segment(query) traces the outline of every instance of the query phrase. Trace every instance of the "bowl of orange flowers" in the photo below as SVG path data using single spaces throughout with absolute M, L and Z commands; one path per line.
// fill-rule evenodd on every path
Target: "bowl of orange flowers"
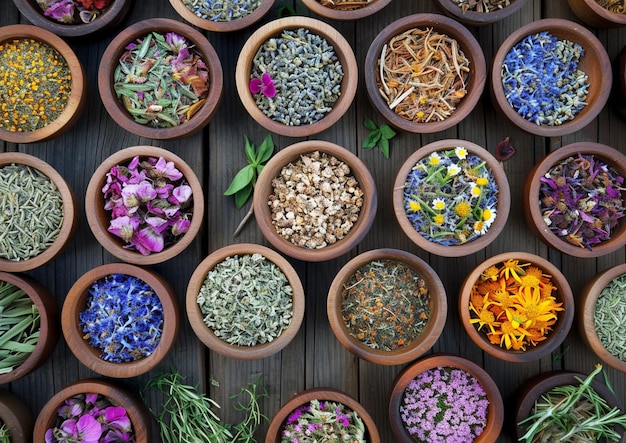
M 459 311 L 463 326 L 473 342 L 488 354 L 506 361 L 523 362 L 536 360 L 555 350 L 565 339 L 571 327 L 574 316 L 574 303 L 572 291 L 567 280 L 557 267 L 542 257 L 527 252 L 507 252 L 488 259 L 471 271 L 461 286 L 459 298 Z

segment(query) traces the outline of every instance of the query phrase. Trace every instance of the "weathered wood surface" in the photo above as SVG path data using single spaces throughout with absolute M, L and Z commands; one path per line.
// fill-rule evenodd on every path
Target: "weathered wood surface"
M 487 90 L 470 117 L 457 126 L 440 133 L 422 135 L 401 133 L 392 141 L 391 158 L 387 160 L 377 151 L 364 150 L 359 146 L 367 133 L 362 123 L 365 117 L 384 123 L 368 102 L 364 86 L 364 72 L 360 72 L 359 88 L 353 106 L 337 124 L 314 138 L 333 141 L 358 154 L 372 170 L 379 193 L 379 209 L 371 231 L 354 251 L 333 261 L 309 264 L 291 259 L 305 285 L 307 301 L 305 322 L 295 340 L 279 354 L 261 361 L 245 362 L 232 360 L 208 351 L 197 340 L 183 316 L 181 332 L 173 351 L 155 371 L 136 379 L 119 381 L 134 391 L 156 372 L 175 367 L 222 405 L 222 418 L 231 422 L 240 417 L 231 407 L 230 396 L 263 373 L 269 397 L 262 401 L 263 411 L 270 419 L 283 402 L 298 391 L 312 387 L 331 387 L 340 389 L 359 399 L 374 417 L 386 443 L 394 441 L 387 420 L 386 397 L 393 380 L 402 366 L 385 367 L 359 360 L 343 348 L 333 336 L 326 317 L 326 294 L 333 276 L 343 264 L 358 252 L 383 247 L 398 248 L 413 252 L 429 262 L 439 274 L 449 295 L 449 311 L 446 329 L 431 351 L 460 354 L 482 365 L 493 376 L 503 395 L 507 417 L 513 412 L 517 387 L 532 375 L 556 369 L 590 372 L 598 360 L 583 344 L 575 326 L 560 351 L 533 363 L 517 364 L 503 362 L 486 355 L 468 340 L 458 318 L 456 298 L 463 277 L 486 257 L 502 252 L 518 250 L 538 254 L 557 264 L 569 280 L 576 296 L 582 285 L 595 274 L 625 261 L 626 248 L 597 259 L 581 259 L 565 256 L 547 248 L 531 232 L 523 220 L 520 202 L 523 182 L 533 165 L 548 152 L 575 141 L 597 141 L 626 152 L 626 124 L 609 105 L 591 125 L 576 133 L 559 138 L 547 139 L 519 132 L 494 111 Z M 161 142 L 140 138 L 119 128 L 103 109 L 97 90 L 96 79 L 101 54 L 118 31 L 136 21 L 154 17 L 168 17 L 180 20 L 167 0 L 136 1 L 125 21 L 105 37 L 68 40 L 85 67 L 90 88 L 87 110 L 76 126 L 65 135 L 46 143 L 22 145 L 0 142 L 0 150 L 26 152 L 48 161 L 64 176 L 76 193 L 81 217 L 75 237 L 65 252 L 51 263 L 28 273 L 48 286 L 60 304 L 74 281 L 86 271 L 101 264 L 118 261 L 97 244 L 87 225 L 84 210 L 85 190 L 91 174 L 102 159 L 123 147 L 146 144 L 168 148 L 191 164 L 203 182 L 207 205 L 204 229 L 195 242 L 181 256 L 152 268 L 166 277 L 176 290 L 183 308 L 187 282 L 196 265 L 209 253 L 225 245 L 240 242 L 267 243 L 252 220 L 236 239 L 231 235 L 245 212 L 236 209 L 232 199 L 222 195 L 235 172 L 244 165 L 243 134 L 259 144 L 267 132 L 247 116 L 235 91 L 234 70 L 239 52 L 254 28 L 230 34 L 205 33 L 221 58 L 224 71 L 224 98 L 215 118 L 203 133 L 179 141 Z M 513 203 L 506 228 L 493 244 L 476 254 L 462 258 L 446 258 L 429 255 L 409 242 L 396 224 L 391 204 L 391 188 L 397 169 L 414 150 L 429 142 L 444 138 L 468 139 L 494 152 L 497 143 L 508 136 L 518 153 L 504 165 L 510 182 Z M 45 402 L 57 391 L 74 380 L 95 376 L 77 361 L 61 338 L 53 356 L 41 369 L 9 386 L 37 414 Z M 396 0 L 378 15 L 356 22 L 332 22 L 353 45 L 361 70 L 368 46 L 378 32 L 393 20 L 416 12 L 439 12 L 434 1 Z M 565 1 L 530 0 L 518 14 L 500 23 L 472 29 L 483 47 L 488 65 L 501 42 L 515 29 L 531 21 L 550 16 L 577 20 Z M 605 46 L 612 60 L 626 43 L 626 29 L 593 30 Z M 25 22 L 10 0 L 0 1 L 0 25 Z M 610 368 L 606 370 L 622 404 L 626 404 L 626 375 Z M 272 136 L 279 149 L 299 140 Z M 298 14 L 311 15 L 300 2 L 289 0 Z M 512 441 L 510 427 L 506 427 L 500 441 Z M 278 3 L 263 22 L 276 18 Z M 150 404 L 156 408 L 159 399 L 150 397 Z M 262 441 L 266 425 L 258 435 Z

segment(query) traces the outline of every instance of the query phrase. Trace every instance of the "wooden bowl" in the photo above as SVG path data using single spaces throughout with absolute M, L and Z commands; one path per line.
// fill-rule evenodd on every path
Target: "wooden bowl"
M 537 360 L 549 354 L 560 346 L 568 335 L 574 317 L 575 307 L 572 290 L 566 278 L 557 267 L 547 260 L 539 256 L 525 252 L 506 252 L 491 257 L 484 261 L 467 275 L 460 289 L 458 307 L 462 324 L 470 338 L 478 347 L 492 356 L 508 362 L 527 362 Z M 543 270 L 545 274 L 550 274 L 552 283 L 556 288 L 554 295 L 558 303 L 562 303 L 564 310 L 557 313 L 558 318 L 551 331 L 547 335 L 547 339 L 534 346 L 528 346 L 525 351 L 510 349 L 491 344 L 486 334 L 469 322 L 471 317 L 469 309 L 471 288 L 486 269 L 504 262 L 509 259 L 517 259 L 521 262 L 527 262 Z
M 49 247 L 39 254 L 26 260 L 16 261 L 0 258 L 0 271 L 15 272 L 24 272 L 42 266 L 57 257 L 71 240 L 77 226 L 78 220 L 78 213 L 76 208 L 75 197 L 73 191 L 62 176 L 50 165 L 37 157 L 28 154 L 17 152 L 0 153 L 0 167 L 15 164 L 20 164 L 28 166 L 39 171 L 47 177 L 57 188 L 62 198 L 63 204 L 63 221 L 59 232 L 55 240 Z
M 65 60 L 69 68 L 71 77 L 71 92 L 65 108 L 57 118 L 41 128 L 31 131 L 13 132 L 0 127 L 0 140 L 15 143 L 30 143 L 46 141 L 60 135 L 72 127 L 82 115 L 87 99 L 87 82 L 84 70 L 80 61 L 69 45 L 62 39 L 48 30 L 32 25 L 9 25 L 0 27 L 0 43 L 12 39 L 33 39 L 48 45 L 60 53 Z
M 342 267 L 335 277 L 329 289 L 327 301 L 327 313 L 332 330 L 343 346 L 358 357 L 371 362 L 384 365 L 400 365 L 416 359 L 429 350 L 438 339 L 444 327 L 447 316 L 447 301 L 445 289 L 438 275 L 428 264 L 418 257 L 410 253 L 394 249 L 378 249 L 361 253 L 352 259 Z M 347 282 L 359 268 L 375 260 L 389 260 L 402 262 L 408 266 L 425 280 L 429 293 L 431 310 L 428 322 L 422 332 L 411 344 L 400 347 L 392 351 L 371 348 L 351 334 L 343 319 L 342 306 L 343 292 Z
M 202 29 L 214 32 L 230 32 L 239 31 L 249 27 L 256 23 L 268 13 L 274 4 L 276 0 L 263 0 L 261 4 L 251 13 L 238 19 L 229 21 L 216 21 L 200 17 L 186 7 L 182 0 L 169 0 L 172 6 L 183 19 Z
M 580 334 L 586 344 L 594 353 L 601 360 L 606 364 L 622 372 L 626 372 L 626 361 L 622 360 L 605 348 L 596 331 L 595 324 L 595 316 L 596 304 L 603 289 L 610 284 L 612 280 L 626 273 L 626 264 L 621 264 L 608 269 L 590 279 L 583 287 L 580 293 L 579 302 L 579 308 L 577 311 L 577 323 Z
M 55 426 L 57 416 L 57 409 L 68 399 L 76 395 L 90 393 L 100 394 L 109 398 L 114 404 L 124 407 L 130 419 L 134 434 L 136 443 L 152 443 L 152 427 L 150 415 L 146 407 L 137 395 L 130 392 L 111 381 L 94 378 L 79 380 L 58 391 L 44 406 L 39 413 L 36 422 L 33 435 L 33 442 L 44 442 L 46 430 Z
M 526 4 L 526 0 L 513 0 L 509 6 L 489 12 L 479 12 L 470 10 L 463 12 L 460 6 L 453 0 L 437 0 L 437 4 L 447 15 L 468 26 L 481 26 L 498 22 L 503 20 L 513 15 L 522 8 Z
M 20 365 L 7 374 L 0 374 L 0 384 L 10 383 L 19 379 L 30 373 L 45 363 L 54 350 L 60 333 L 59 317 L 58 307 L 56 301 L 46 287 L 34 279 L 25 275 L 13 274 L 0 271 L 0 281 L 9 283 L 22 290 L 27 294 L 38 311 L 40 315 L 40 325 L 39 327 L 40 335 L 34 349 L 27 359 Z M 0 412 L 0 419 L 2 415 Z
M 180 139 L 195 134 L 203 128 L 211 121 L 221 102 L 223 91 L 223 75 L 221 63 L 217 54 L 213 47 L 203 34 L 186 24 L 175 20 L 163 18 L 154 18 L 137 22 L 120 32 L 110 43 L 103 54 L 98 73 L 98 83 L 99 93 L 106 110 L 115 122 L 130 133 L 143 137 L 160 140 Z M 114 72 L 125 49 L 128 44 L 144 37 L 151 32 L 165 33 L 173 32 L 186 38 L 193 46 L 194 50 L 200 54 L 209 71 L 209 91 L 206 100 L 199 110 L 187 121 L 180 125 L 166 128 L 157 128 L 136 122 L 126 110 L 116 95 L 113 82 Z
M 485 58 L 479 43 L 469 30 L 455 20 L 438 14 L 421 13 L 403 17 L 393 22 L 383 29 L 375 38 L 369 47 L 365 61 L 365 76 L 367 93 L 370 101 L 376 110 L 393 126 L 404 131 L 415 133 L 432 133 L 442 131 L 459 123 L 470 114 L 480 99 L 486 80 L 486 65 Z M 413 122 L 402 117 L 392 110 L 380 93 L 378 82 L 380 78 L 378 65 L 383 46 L 392 38 L 412 28 L 431 28 L 456 40 L 469 61 L 471 66 L 467 83 L 467 93 L 459 103 L 453 113 L 443 120 L 421 123 Z
M 510 123 L 522 130 L 535 135 L 547 137 L 555 137 L 573 133 L 588 125 L 603 109 L 609 97 L 612 81 L 611 63 L 607 53 L 602 44 L 594 34 L 582 25 L 568 20 L 554 18 L 538 20 L 527 24 L 517 29 L 506 38 L 494 56 L 491 71 L 491 90 L 492 100 L 497 110 L 501 111 Z M 547 31 L 559 39 L 565 39 L 581 45 L 585 49 L 585 54 L 580 60 L 578 68 L 588 75 L 589 88 L 586 100 L 587 104 L 574 118 L 560 125 L 539 125 L 519 115 L 507 100 L 501 78 L 501 70 L 506 56 L 515 45 L 526 37 L 543 31 Z
M 79 361 L 90 369 L 104 376 L 116 378 L 129 378 L 143 374 L 154 368 L 162 361 L 174 344 L 178 334 L 179 324 L 179 310 L 175 293 L 167 281 L 155 272 L 148 269 L 124 263 L 110 263 L 93 268 L 81 276 L 70 289 L 63 304 L 61 316 L 63 334 L 70 349 Z M 83 337 L 84 333 L 80 327 L 79 315 L 85 309 L 91 286 L 97 281 L 112 274 L 122 274 L 132 276 L 140 279 L 150 286 L 159 298 L 163 311 L 163 326 L 159 342 L 152 354 L 134 361 L 119 363 L 106 361 L 101 358 L 101 351 L 93 346 Z
M 536 401 L 540 399 L 543 394 L 555 387 L 574 384 L 579 385 L 581 381 L 587 377 L 587 374 L 571 371 L 551 371 L 546 373 L 540 374 L 526 381 L 520 388 L 517 397 L 515 412 L 515 429 L 516 441 L 525 434 L 529 425 L 518 425 L 516 424 L 530 416 Z M 591 384 L 592 388 L 606 401 L 611 408 L 615 407 L 623 409 L 615 395 L 605 384 L 599 381 L 601 376 L 599 373 L 593 380 Z M 622 437 L 619 441 L 622 443 L 626 442 L 626 435 L 621 427 L 617 429 L 622 433 Z M 607 443 L 607 439 L 600 439 L 600 443 Z
M 189 321 L 196 336 L 208 347 L 212 350 L 228 357 L 243 360 L 253 360 L 265 358 L 278 352 L 290 343 L 298 332 L 303 321 L 305 305 L 304 289 L 297 273 L 288 261 L 278 253 L 267 247 L 255 244 L 244 243 L 226 246 L 214 251 L 200 263 L 191 276 L 186 295 L 186 308 Z M 290 325 L 277 337 L 271 341 L 253 346 L 242 346 L 230 344 L 218 337 L 203 321 L 204 316 L 197 301 L 197 297 L 202 287 L 207 275 L 214 267 L 231 256 L 259 254 L 280 268 L 287 278 L 292 290 L 293 311 Z
M 469 255 L 479 251 L 486 247 L 494 241 L 506 225 L 510 208 L 511 199 L 508 181 L 502 164 L 484 148 L 466 140 L 446 139 L 430 143 L 416 150 L 402 165 L 396 177 L 393 190 L 393 205 L 396 218 L 400 226 L 411 241 L 424 250 L 437 255 L 447 257 L 457 257 Z M 495 220 L 491 226 L 485 234 L 465 243 L 452 246 L 446 246 L 427 239 L 416 230 L 407 216 L 404 205 L 404 191 L 407 177 L 417 163 L 434 152 L 453 149 L 457 146 L 461 146 L 467 148 L 470 154 L 476 155 L 485 161 L 487 166 L 491 171 L 498 186 L 498 200 Z
M 346 253 L 358 244 L 368 232 L 373 222 L 377 207 L 377 193 L 372 175 L 366 165 L 355 155 L 343 147 L 326 141 L 314 140 L 309 140 L 291 145 L 283 149 L 271 158 L 259 176 L 256 184 L 253 198 L 254 212 L 257 223 L 266 239 L 278 250 L 291 257 L 301 260 L 314 262 L 330 260 Z M 268 204 L 270 198 L 274 193 L 272 182 L 280 173 L 285 166 L 300 159 L 301 155 L 309 154 L 317 151 L 333 156 L 347 164 L 363 192 L 364 201 L 357 220 L 345 236 L 334 243 L 318 249 L 307 249 L 296 245 L 278 234 L 273 222 L 271 210 Z
M 344 21 L 357 20 L 370 16 L 380 11 L 392 1 L 390 0 L 372 0 L 365 6 L 358 8 L 359 9 L 345 10 L 335 9 L 324 5 L 318 0 L 302 0 L 302 3 L 313 12 L 327 19 Z
M 589 25 L 596 28 L 609 28 L 626 26 L 626 14 L 614 13 L 599 5 L 596 0 L 568 0 L 569 6 L 577 17 L 584 22 Z
M 238 94 L 246 110 L 255 121 L 268 130 L 276 134 L 292 137 L 307 137 L 321 132 L 330 127 L 339 120 L 350 107 L 356 94 L 358 79 L 358 67 L 354 53 L 348 41 L 333 27 L 319 20 L 301 16 L 293 16 L 275 20 L 264 25 L 254 32 L 248 39 L 238 57 L 235 74 L 236 85 Z M 249 89 L 249 84 L 251 77 L 253 59 L 259 48 L 270 38 L 278 36 L 285 30 L 294 30 L 300 28 L 308 29 L 311 33 L 324 38 L 333 48 L 342 66 L 344 75 L 341 84 L 341 95 L 332 108 L 324 117 L 314 123 L 290 126 L 274 120 L 263 113 L 256 103 L 252 94 Z
M 602 144 L 587 142 L 578 142 L 561 147 L 546 156 L 535 165 L 528 176 L 524 186 L 522 203 L 524 215 L 527 223 L 534 233 L 547 245 L 563 253 L 580 258 L 599 257 L 613 252 L 626 245 L 626 223 L 625 219 L 620 219 L 618 224 L 614 229 L 609 239 L 595 246 L 590 250 L 586 248 L 569 243 L 552 232 L 544 220 L 541 211 L 539 201 L 540 179 L 555 165 L 569 157 L 577 155 L 578 153 L 592 155 L 599 157 L 607 164 L 615 169 L 621 176 L 626 178 L 626 156 L 618 150 Z M 622 199 L 626 200 L 626 192 L 622 191 Z
M 20 398 L 11 392 L 4 390 L 0 390 L 0 422 L 4 423 L 8 429 L 9 433 L 9 441 L 12 443 L 28 443 L 32 442 L 32 436 L 34 425 L 34 418 L 30 410 Z
M 201 183 L 190 166 L 181 158 L 166 149 L 152 146 L 132 146 L 116 152 L 103 161 L 93 174 L 86 191 L 85 208 L 88 224 L 99 243 L 112 254 L 123 261 L 140 265 L 146 265 L 164 262 L 176 256 L 188 247 L 194 240 L 202 225 L 204 214 L 204 197 Z M 192 190 L 193 200 L 193 216 L 187 232 L 175 243 L 166 247 L 160 252 L 154 252 L 148 255 L 143 255 L 137 251 L 126 249 L 124 240 L 106 231 L 111 219 L 109 211 L 104 210 L 105 202 L 104 196 L 101 190 L 107 181 L 107 173 L 115 166 L 121 164 L 128 164 L 135 156 L 146 157 L 162 157 L 167 161 L 173 161 L 176 167 L 184 176 Z
M 42 9 L 38 5 L 36 0 L 13 0 L 16 6 L 19 10 L 32 24 L 45 29 L 57 35 L 65 37 L 79 37 L 100 35 L 105 31 L 109 30 L 117 25 L 124 19 L 132 4 L 132 0 L 116 0 L 94 20 L 88 23 L 80 23 L 70 24 L 62 23 L 45 16 Z
M 481 435 L 475 439 L 473 443 L 491 443 L 497 441 L 504 422 L 504 405 L 499 389 L 488 373 L 482 368 L 471 361 L 457 355 L 445 354 L 432 354 L 413 363 L 405 368 L 396 378 L 390 392 L 389 403 L 389 419 L 393 433 L 399 443 L 410 443 L 415 441 L 405 429 L 399 413 L 400 408 L 406 386 L 421 373 L 441 366 L 455 368 L 463 370 L 478 380 L 487 395 L 489 402 L 486 425 Z
M 285 422 L 290 414 L 296 409 L 301 406 L 307 405 L 311 400 L 324 400 L 343 404 L 360 416 L 365 426 L 365 435 L 368 443 L 381 443 L 381 438 L 375 422 L 365 408 L 353 398 L 344 392 L 330 388 L 312 388 L 300 392 L 296 394 L 283 405 L 272 419 L 269 426 L 265 439 L 265 443 L 281 443 L 281 432 Z

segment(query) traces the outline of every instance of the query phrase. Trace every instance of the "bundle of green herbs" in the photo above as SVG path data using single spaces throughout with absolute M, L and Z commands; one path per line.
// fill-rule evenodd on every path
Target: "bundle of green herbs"
M 237 424 L 231 424 L 222 422 L 215 411 L 219 406 L 213 399 L 198 391 L 197 387 L 184 384 L 184 378 L 177 370 L 155 376 L 147 383 L 142 395 L 145 401 L 148 391 L 154 390 L 164 395 L 166 399 L 163 403 L 160 411 L 150 410 L 159 425 L 161 438 L 164 443 L 255 443 L 254 434 L 263 419 L 267 419 L 260 410 L 259 400 L 267 395 L 261 379 L 242 388 L 240 392 L 232 397 L 233 399 L 248 398 L 246 403 L 238 402 L 235 408 L 245 413 L 245 418 Z
M 10 437 L 8 428 L 0 419 L 0 443 L 10 443 Z
M 611 408 L 605 399 L 601 397 L 591 385 L 594 378 L 602 369 L 602 365 L 598 364 L 593 372 L 589 374 L 585 380 L 581 380 L 579 385 L 570 384 L 554 387 L 543 394 L 536 402 L 531 416 L 519 422 L 518 426 L 527 425 L 526 433 L 518 439 L 526 443 L 560 442 L 577 443 L 585 443 L 598 441 L 603 438 L 609 441 L 621 442 L 622 435 L 616 431 L 615 426 L 626 427 L 626 415 L 617 407 Z
M 31 354 L 35 348 L 40 334 L 40 313 L 30 297 L 21 289 L 11 283 L 0 281 L 0 374 L 9 373 L 22 364 Z

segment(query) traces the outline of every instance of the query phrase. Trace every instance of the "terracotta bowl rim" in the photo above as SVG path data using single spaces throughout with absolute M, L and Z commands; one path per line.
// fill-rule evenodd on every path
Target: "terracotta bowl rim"
M 376 66 L 383 46 L 393 37 L 411 28 L 429 26 L 455 39 L 470 61 L 473 67 L 471 71 L 467 86 L 468 93 L 459 103 L 454 112 L 446 120 L 424 123 L 414 123 L 399 116 L 389 108 L 386 102 L 380 95 L 375 75 L 365 75 L 366 88 L 368 97 L 374 107 L 390 124 L 404 131 L 421 134 L 438 132 L 449 128 L 461 122 L 474 109 L 481 97 L 486 83 L 487 74 L 485 57 L 479 43 L 470 31 L 456 20 L 440 14 L 430 13 L 419 13 L 403 17 L 387 25 L 375 38 L 368 48 L 364 66 L 365 73 L 376 72 Z
M 329 24 L 317 19 L 303 16 L 292 16 L 277 19 L 260 27 L 247 39 L 237 60 L 235 78 L 237 93 L 244 107 L 250 116 L 259 124 L 271 132 L 284 136 L 295 137 L 305 137 L 317 134 L 327 129 L 340 120 L 352 104 L 356 94 L 358 82 L 358 65 L 352 47 L 342 34 Z M 344 75 L 341 86 L 341 94 L 331 111 L 318 121 L 307 125 L 289 126 L 273 120 L 262 112 L 257 105 L 249 89 L 249 85 L 252 60 L 259 47 L 270 38 L 275 36 L 283 30 L 290 30 L 299 28 L 306 28 L 312 33 L 324 38 L 334 49 L 343 69 Z
M 537 162 L 527 179 L 524 189 L 523 203 L 527 222 L 533 229 L 542 241 L 551 247 L 571 256 L 583 258 L 599 257 L 615 251 L 626 244 L 626 219 L 620 219 L 616 235 L 594 247 L 590 250 L 572 245 L 560 238 L 550 230 L 543 220 L 539 204 L 533 203 L 538 200 L 540 184 L 538 179 L 544 175 L 554 164 L 578 153 L 589 154 L 599 157 L 607 163 L 612 166 L 626 178 L 626 155 L 614 148 L 599 143 L 589 142 L 575 142 L 559 148 L 553 151 Z M 531 196 L 536 196 L 536 200 L 531 204 Z
M 480 26 L 495 23 L 513 15 L 518 11 L 526 4 L 527 0 L 514 0 L 509 6 L 490 12 L 483 13 L 469 10 L 463 13 L 460 7 L 451 0 L 437 0 L 437 2 L 450 16 L 463 23 L 474 26 Z
M 84 68 L 72 48 L 59 36 L 45 29 L 34 25 L 24 24 L 14 24 L 0 27 L 0 42 L 13 38 L 30 38 L 46 44 L 55 49 L 65 60 L 69 68 L 71 77 L 71 92 L 67 104 L 60 115 L 46 126 L 33 131 L 23 132 L 12 132 L 0 127 L 0 140 L 16 143 L 25 143 L 42 142 L 55 137 L 75 124 L 81 115 L 87 101 L 87 82 Z
M 413 254 L 403 250 L 388 248 L 381 248 L 367 251 L 359 254 L 346 263 L 336 274 L 328 291 L 327 304 L 327 313 L 331 328 L 341 344 L 358 357 L 371 362 L 383 365 L 394 365 L 407 363 L 419 357 L 431 349 L 439 337 L 445 325 L 447 317 L 447 298 L 444 285 L 435 270 L 425 261 Z M 346 281 L 362 266 L 372 261 L 386 259 L 401 262 L 408 265 L 426 281 L 433 307 L 430 318 L 423 332 L 414 341 L 411 345 L 401 347 L 393 351 L 387 351 L 370 348 L 351 335 L 342 318 L 341 311 L 341 299 L 342 289 Z
M 12 164 L 22 164 L 38 170 L 48 178 L 55 185 L 62 197 L 63 203 L 63 221 L 61 229 L 54 242 L 46 249 L 36 256 L 26 260 L 14 261 L 0 258 L 0 271 L 17 272 L 21 272 L 31 270 L 41 266 L 56 258 L 63 250 L 67 245 L 73 236 L 77 226 L 78 218 L 78 212 L 74 192 L 67 182 L 53 166 L 38 157 L 28 154 L 20 152 L 4 152 L 0 154 L 0 167 Z
M 506 174 L 502 165 L 487 149 L 470 141 L 458 139 L 445 139 L 430 143 L 420 147 L 409 156 L 401 166 L 396 176 L 393 188 L 393 205 L 396 218 L 401 228 L 410 240 L 423 250 L 445 257 L 458 257 L 472 254 L 488 246 L 498 237 L 506 225 L 509 214 L 511 202 L 510 188 Z M 493 174 L 495 180 L 498 185 L 498 201 L 495 221 L 485 234 L 467 243 L 451 246 L 445 246 L 434 242 L 427 239 L 416 230 L 409 221 L 404 208 L 404 190 L 406 178 L 416 163 L 431 153 L 450 149 L 458 146 L 466 147 L 470 152 L 486 161 Z
M 88 224 L 92 232 L 100 244 L 109 252 L 118 258 L 127 262 L 141 265 L 161 263 L 174 257 L 186 249 L 194 240 L 201 228 L 204 218 L 204 195 L 201 183 L 190 165 L 180 157 L 167 149 L 155 146 L 141 145 L 128 147 L 115 152 L 101 162 L 92 175 L 86 190 L 85 209 Z M 144 255 L 137 251 L 132 251 L 124 248 L 122 240 L 107 231 L 107 226 L 102 225 L 100 215 L 105 213 L 104 206 L 104 197 L 101 190 L 106 181 L 106 175 L 113 166 L 130 162 L 135 155 L 142 157 L 162 157 L 169 161 L 173 161 L 177 168 L 182 172 L 193 192 L 193 215 L 188 231 L 175 243 L 163 249 L 163 251 Z
M 217 53 L 212 45 L 204 35 L 191 26 L 177 20 L 166 18 L 150 18 L 132 24 L 116 35 L 106 48 L 102 56 L 98 72 L 98 90 L 104 106 L 111 118 L 121 127 L 131 133 L 142 137 L 159 140 L 167 140 L 178 139 L 190 136 L 202 130 L 213 118 L 221 102 L 223 94 L 223 72 L 221 62 Z M 181 125 L 165 128 L 156 128 L 136 122 L 122 106 L 114 91 L 112 79 L 119 58 L 127 44 L 152 32 L 171 32 L 173 31 L 181 35 L 194 44 L 194 49 L 200 53 L 209 70 L 209 92 L 205 102 L 192 118 Z
M 586 126 L 601 112 L 608 100 L 610 94 L 612 82 L 612 74 L 611 63 L 607 52 L 598 38 L 583 25 L 569 20 L 557 18 L 545 18 L 528 23 L 513 31 L 504 41 L 497 50 L 493 57 L 491 69 L 491 92 L 494 100 L 507 119 L 517 127 L 528 133 L 546 137 L 555 137 L 572 133 Z M 590 52 L 598 60 L 598 66 L 608 66 L 609 69 L 604 70 L 600 79 L 599 93 L 594 103 L 586 105 L 574 119 L 559 125 L 552 126 L 544 125 L 538 125 L 520 116 L 507 101 L 502 84 L 500 70 L 506 56 L 514 45 L 526 37 L 541 31 L 547 31 L 559 38 L 558 34 L 565 33 L 572 37 L 568 39 L 582 45 L 585 49 L 585 57 L 590 57 Z M 589 90 L 595 89 L 598 82 L 590 81 Z
M 175 343 L 179 328 L 179 310 L 175 293 L 167 281 L 161 276 L 152 270 L 127 263 L 110 263 L 95 267 L 83 274 L 70 288 L 63 303 L 61 315 L 62 331 L 68 346 L 72 352 L 80 362 L 93 371 L 105 376 L 115 378 L 128 378 L 137 376 L 145 373 L 157 366 L 166 356 Z M 78 316 L 85 306 L 88 295 L 88 290 L 94 282 L 113 274 L 122 274 L 138 278 L 150 286 L 158 297 L 162 305 L 163 311 L 163 326 L 160 340 L 152 354 L 135 361 L 118 363 L 106 361 L 100 357 L 100 351 L 89 344 L 78 326 Z
M 583 0 L 583 2 L 587 8 L 588 8 L 600 18 L 600 20 L 612 23 L 612 26 L 622 26 L 626 25 L 626 15 L 611 12 L 601 6 L 594 0 Z M 570 2 L 570 0 L 567 1 Z
M 511 251 L 498 254 L 487 259 L 474 268 L 465 278 L 459 290 L 458 308 L 462 325 L 472 341 L 480 348 L 492 356 L 505 361 L 516 362 L 525 362 L 537 360 L 549 354 L 560 346 L 567 336 L 573 323 L 575 308 L 573 293 L 567 279 L 556 266 L 543 257 L 528 252 L 516 251 Z M 558 301 L 563 303 L 565 309 L 558 314 L 557 322 L 545 340 L 536 346 L 528 346 L 526 351 L 518 351 L 511 349 L 502 348 L 489 342 L 486 335 L 469 322 L 471 316 L 468 308 L 470 290 L 483 271 L 489 267 L 503 262 L 510 258 L 523 260 L 537 266 L 552 277 L 552 282 L 557 287 L 556 297 Z
M 277 249 L 288 256 L 301 260 L 314 262 L 330 260 L 346 253 L 358 244 L 368 232 L 373 223 L 377 208 L 377 193 L 374 180 L 367 166 L 355 154 L 343 147 L 334 143 L 320 140 L 307 140 L 287 146 L 270 158 L 258 179 L 253 197 L 253 201 L 255 218 L 265 238 Z M 271 222 L 271 212 L 268 206 L 268 198 L 273 192 L 271 182 L 289 162 L 299 159 L 301 154 L 309 153 L 319 151 L 334 156 L 345 163 L 350 167 L 351 173 L 357 180 L 359 185 L 363 191 L 364 204 L 361 208 L 358 219 L 345 237 L 333 244 L 320 249 L 307 249 L 299 247 L 279 235 Z
M 254 360 L 264 358 L 277 353 L 290 343 L 298 332 L 304 319 L 305 301 L 305 293 L 300 279 L 295 269 L 284 257 L 275 251 L 265 246 L 252 243 L 239 243 L 222 247 L 209 254 L 194 270 L 187 288 L 186 297 L 186 305 L 187 315 L 195 335 L 209 348 L 223 355 L 240 360 Z M 270 342 L 253 346 L 246 346 L 232 345 L 217 337 L 209 327 L 204 324 L 202 313 L 196 299 L 207 275 L 215 266 L 230 257 L 237 255 L 249 255 L 258 253 L 262 255 L 281 269 L 292 289 L 293 311 L 291 323 L 280 335 Z

